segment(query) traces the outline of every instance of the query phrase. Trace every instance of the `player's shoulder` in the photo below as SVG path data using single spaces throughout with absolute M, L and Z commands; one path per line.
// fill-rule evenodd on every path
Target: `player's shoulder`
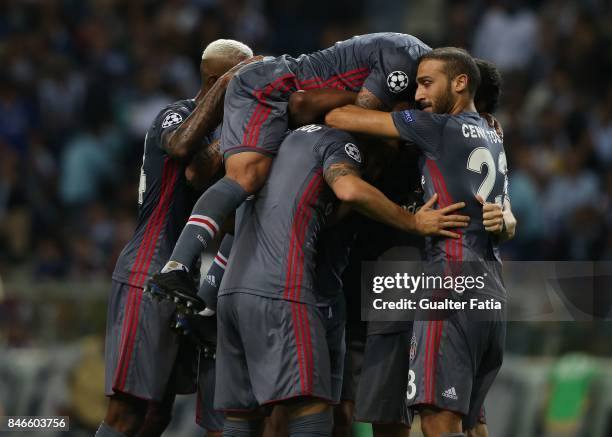
M 164 129 L 183 122 L 186 117 L 195 109 L 196 103 L 194 99 L 185 99 L 176 101 L 169 104 L 162 108 L 157 115 L 154 121 L 154 126 Z
M 383 47 L 390 47 L 407 46 L 418 43 L 422 43 L 419 39 L 412 35 L 403 33 L 391 32 L 378 32 L 374 33 L 364 34 L 355 36 L 349 40 L 357 43 L 377 45 Z
M 416 109 L 405 109 L 407 110 L 396 111 L 392 113 L 392 117 L 396 125 L 400 124 L 403 125 L 418 124 L 420 125 L 427 124 L 432 126 L 441 127 L 445 126 L 453 117 L 452 115 L 446 114 L 433 113 Z

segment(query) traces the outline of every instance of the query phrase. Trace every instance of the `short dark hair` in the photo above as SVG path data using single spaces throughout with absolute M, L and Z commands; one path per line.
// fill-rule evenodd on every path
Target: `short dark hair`
M 476 93 L 475 100 L 475 104 L 478 112 L 484 112 L 492 114 L 497 110 L 502 90 L 502 77 L 500 72 L 496 66 L 492 62 L 481 59 L 475 58 L 475 61 L 480 71 L 481 78 L 481 82 Z
M 474 59 L 466 50 L 455 47 L 444 47 L 432 50 L 421 57 L 420 62 L 428 59 L 439 60 L 443 61 L 445 65 L 445 72 L 450 81 L 462 73 L 468 75 L 468 92 L 473 98 L 480 84 L 481 79 L 480 75 L 480 71 Z

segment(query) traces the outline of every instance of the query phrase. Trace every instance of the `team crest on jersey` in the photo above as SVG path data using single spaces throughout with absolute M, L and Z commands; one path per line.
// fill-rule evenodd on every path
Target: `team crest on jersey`
M 416 355 L 417 345 L 416 335 L 415 337 L 414 333 L 411 339 L 409 354 L 410 361 L 413 361 Z
M 164 119 L 161 127 L 164 129 L 179 123 L 183 121 L 182 117 L 179 113 L 173 112 L 167 115 Z
M 408 87 L 409 81 L 407 74 L 402 71 L 393 71 L 388 75 L 387 80 L 387 84 L 391 92 L 395 93 L 399 93 L 403 91 Z
M 357 146 L 351 143 L 347 143 L 345 146 L 345 151 L 349 157 L 350 157 L 359 163 L 363 162 L 362 161 L 361 155 L 359 150 Z

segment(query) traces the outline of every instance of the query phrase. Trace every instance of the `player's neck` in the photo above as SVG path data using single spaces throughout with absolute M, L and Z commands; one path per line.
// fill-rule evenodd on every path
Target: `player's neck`
M 463 112 L 477 112 L 473 99 L 458 99 L 450 112 L 451 115 L 455 115 L 459 114 Z

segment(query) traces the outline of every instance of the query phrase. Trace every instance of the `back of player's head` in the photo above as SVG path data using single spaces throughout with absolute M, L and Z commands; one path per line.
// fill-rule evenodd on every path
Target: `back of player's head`
M 218 39 L 207 45 L 202 54 L 202 60 L 217 58 L 225 58 L 240 61 L 253 56 L 253 52 L 250 47 L 243 43 L 235 40 L 227 39 Z
M 480 71 L 481 78 L 481 82 L 476 93 L 475 100 L 475 105 L 478 111 L 479 112 L 494 113 L 498 107 L 501 94 L 502 80 L 501 74 L 497 68 L 492 62 L 481 59 L 475 58 L 475 61 Z
M 438 60 L 444 62 L 444 69 L 449 81 L 464 73 L 468 78 L 468 91 L 471 97 L 474 97 L 481 80 L 480 71 L 474 59 L 466 50 L 455 47 L 445 47 L 435 49 L 425 54 L 421 57 L 420 62 L 427 60 Z

